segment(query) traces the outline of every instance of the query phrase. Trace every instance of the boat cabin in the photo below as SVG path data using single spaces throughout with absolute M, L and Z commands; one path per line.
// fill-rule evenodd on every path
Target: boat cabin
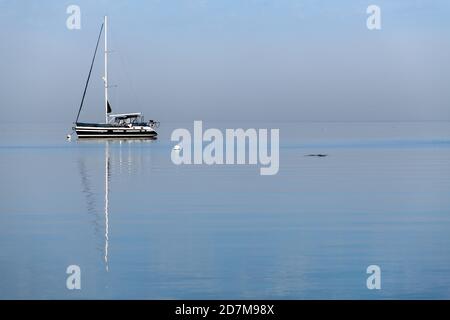
M 133 125 L 146 124 L 144 120 L 144 116 L 140 113 L 128 113 L 126 114 L 118 114 L 108 115 L 108 119 L 110 124 L 121 125 Z

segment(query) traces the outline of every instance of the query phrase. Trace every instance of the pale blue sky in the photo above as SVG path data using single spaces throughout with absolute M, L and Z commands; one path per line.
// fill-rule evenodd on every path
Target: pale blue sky
M 72 122 L 76 114 L 103 14 L 110 16 L 110 40 L 111 48 L 110 81 L 119 86 L 111 90 L 111 103 L 115 112 L 143 111 L 146 116 L 164 121 L 201 120 L 375 121 L 380 120 L 395 121 L 450 120 L 450 3 L 446 1 L 379 0 L 365 1 L 239 0 L 117 1 L 0 1 L 0 93 L 2 117 L 0 121 L 41 121 Z M 96 63 L 81 120 L 101 122 L 103 109 L 101 79 L 103 58 L 100 54 Z M 382 11 L 382 31 L 369 31 L 366 27 L 366 9 L 369 4 L 378 4 Z M 81 8 L 81 30 L 67 30 L 66 25 L 66 6 L 77 3 Z

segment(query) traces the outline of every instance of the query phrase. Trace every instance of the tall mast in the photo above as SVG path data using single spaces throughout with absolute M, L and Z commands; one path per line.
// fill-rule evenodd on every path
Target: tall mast
M 104 19 L 105 34 L 104 35 L 104 78 L 105 98 L 105 123 L 108 123 L 108 80 L 107 61 L 107 57 L 108 53 L 107 48 L 107 16 L 105 16 Z

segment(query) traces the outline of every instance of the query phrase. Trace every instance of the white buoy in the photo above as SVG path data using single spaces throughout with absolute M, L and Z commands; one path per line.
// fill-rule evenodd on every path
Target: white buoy
M 181 146 L 179 145 L 175 145 L 173 148 L 174 151 L 180 151 L 181 150 Z

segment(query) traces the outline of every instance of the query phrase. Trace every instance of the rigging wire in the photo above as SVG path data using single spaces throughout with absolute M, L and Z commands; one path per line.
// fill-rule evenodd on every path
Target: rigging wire
M 82 98 L 78 112 L 75 123 L 77 123 L 79 118 L 80 114 L 82 108 L 86 93 L 92 70 L 96 55 L 100 39 L 103 29 L 104 23 L 102 23 L 97 41 L 93 58 L 91 64 L 85 87 L 84 90 Z

